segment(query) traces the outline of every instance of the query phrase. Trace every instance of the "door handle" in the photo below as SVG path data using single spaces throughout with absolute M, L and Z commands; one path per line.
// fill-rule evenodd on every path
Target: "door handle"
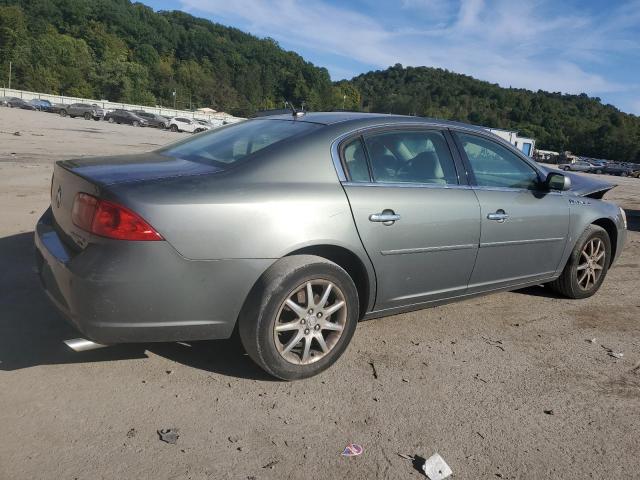
M 371 214 L 368 219 L 372 222 L 378 222 L 382 223 L 387 226 L 391 225 L 396 221 L 400 220 L 400 214 L 395 214 L 394 210 L 386 209 L 382 213 Z
M 487 215 L 487 219 L 499 222 L 500 223 L 504 223 L 507 218 L 508 220 L 509 216 L 504 210 L 500 209 L 495 212 L 496 213 L 491 213 Z

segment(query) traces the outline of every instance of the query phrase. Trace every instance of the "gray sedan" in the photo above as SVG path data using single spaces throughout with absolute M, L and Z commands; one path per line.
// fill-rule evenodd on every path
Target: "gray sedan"
M 488 293 L 542 284 L 572 299 L 593 296 L 624 245 L 626 222 L 623 209 L 600 199 L 612 185 L 570 174 L 548 172 L 493 134 L 469 125 L 409 117 L 341 112 L 273 116 L 255 119 L 203 133 L 147 154 L 61 161 L 54 166 L 51 205 L 36 227 L 37 264 L 44 287 L 53 304 L 89 339 L 77 345 L 87 348 L 101 344 L 229 338 L 236 329 L 249 356 L 271 375 L 288 380 L 309 377 L 331 366 L 345 350 L 360 320 L 391 315 Z

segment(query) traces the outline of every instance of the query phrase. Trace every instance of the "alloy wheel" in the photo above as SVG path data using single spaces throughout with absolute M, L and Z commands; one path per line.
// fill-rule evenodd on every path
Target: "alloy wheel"
M 606 257 L 606 251 L 604 243 L 600 238 L 593 238 L 585 244 L 582 250 L 580 258 L 581 263 L 577 267 L 577 282 L 579 287 L 583 290 L 588 290 L 598 283 L 597 282 L 602 274 Z
M 341 337 L 347 321 L 347 307 L 344 294 L 336 284 L 324 279 L 314 279 L 300 285 L 290 293 L 280 307 L 276 319 L 273 332 L 276 349 L 285 360 L 292 364 L 303 365 L 314 363 L 328 354 L 336 345 Z

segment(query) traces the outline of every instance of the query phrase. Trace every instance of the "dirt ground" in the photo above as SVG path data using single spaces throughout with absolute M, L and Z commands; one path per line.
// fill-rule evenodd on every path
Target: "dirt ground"
M 489 296 L 417 312 L 361 323 L 346 354 L 331 370 L 309 380 L 283 384 L 264 376 L 233 341 L 118 346 L 84 353 L 72 353 L 61 341 L 78 336 L 48 304 L 33 270 L 32 233 L 37 218 L 48 205 L 51 170 L 54 160 L 76 156 L 145 151 L 183 136 L 169 132 L 60 117 L 49 114 L 0 108 L 0 433 L 0 479 L 109 479 L 420 478 L 420 474 L 398 453 L 428 457 L 437 451 L 449 463 L 457 479 L 498 478 L 572 479 L 640 477 L 640 221 L 633 219 L 626 249 L 597 295 L 581 302 L 562 299 L 541 287 Z M 622 184 L 606 197 L 637 213 L 640 209 L 640 179 L 605 178 Z M 160 442 L 156 431 L 165 428 L 179 428 L 177 445 Z M 352 459 L 339 456 L 348 442 L 361 443 L 365 453 Z M 620 360 L 608 355 L 606 348 L 625 354 Z

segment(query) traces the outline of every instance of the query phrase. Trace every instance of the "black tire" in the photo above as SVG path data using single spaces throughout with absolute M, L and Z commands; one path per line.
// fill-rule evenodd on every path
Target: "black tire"
M 91 120 L 92 117 L 90 113 L 86 112 L 84 115 L 85 120 Z
M 601 174 L 603 173 L 601 169 L 598 169 L 594 172 L 597 174 Z
M 102 119 L 99 117 L 94 117 L 93 120 L 95 121 L 99 121 Z
M 269 374 L 280 379 L 289 381 L 311 377 L 327 369 L 340 357 L 347 347 L 355 331 L 359 315 L 358 293 L 353 281 L 347 272 L 336 264 L 321 257 L 309 255 L 297 255 L 280 259 L 266 271 L 252 289 L 238 318 L 239 335 L 245 350 L 254 361 Z M 294 364 L 285 359 L 277 349 L 274 337 L 275 322 L 282 305 L 297 287 L 311 280 L 320 280 L 332 282 L 343 294 L 346 308 L 346 320 L 340 337 L 331 349 L 318 360 L 307 364 Z
M 605 278 L 611 261 L 611 242 L 608 233 L 603 228 L 596 225 L 590 225 L 583 233 L 578 240 L 559 278 L 548 284 L 555 291 L 569 298 L 576 299 L 581 299 L 589 297 L 593 295 L 597 292 Z M 601 239 L 605 247 L 605 253 L 603 267 L 600 276 L 590 288 L 586 289 L 582 288 L 578 283 L 578 265 L 580 264 L 582 252 L 586 244 L 594 238 Z
M 64 110 L 60 110 L 59 115 L 62 117 L 66 117 L 67 115 L 67 111 L 63 109 Z
M 170 130 L 173 132 L 177 132 L 179 131 L 177 125 L 173 124 L 175 125 L 171 125 Z
M 620 176 L 625 177 L 629 176 L 628 175 L 628 173 L 626 172 L 621 172 Z
M 140 125 L 140 124 L 136 119 L 134 122 L 133 120 L 132 126 L 137 127 L 141 126 Z
M 167 129 L 169 128 L 169 124 L 165 122 L 165 123 L 162 124 L 162 128 Z
M 568 171 L 571 169 L 568 167 L 569 166 L 563 168 L 564 171 Z
M 115 121 L 113 117 L 109 117 L 108 120 L 109 123 L 114 123 Z

